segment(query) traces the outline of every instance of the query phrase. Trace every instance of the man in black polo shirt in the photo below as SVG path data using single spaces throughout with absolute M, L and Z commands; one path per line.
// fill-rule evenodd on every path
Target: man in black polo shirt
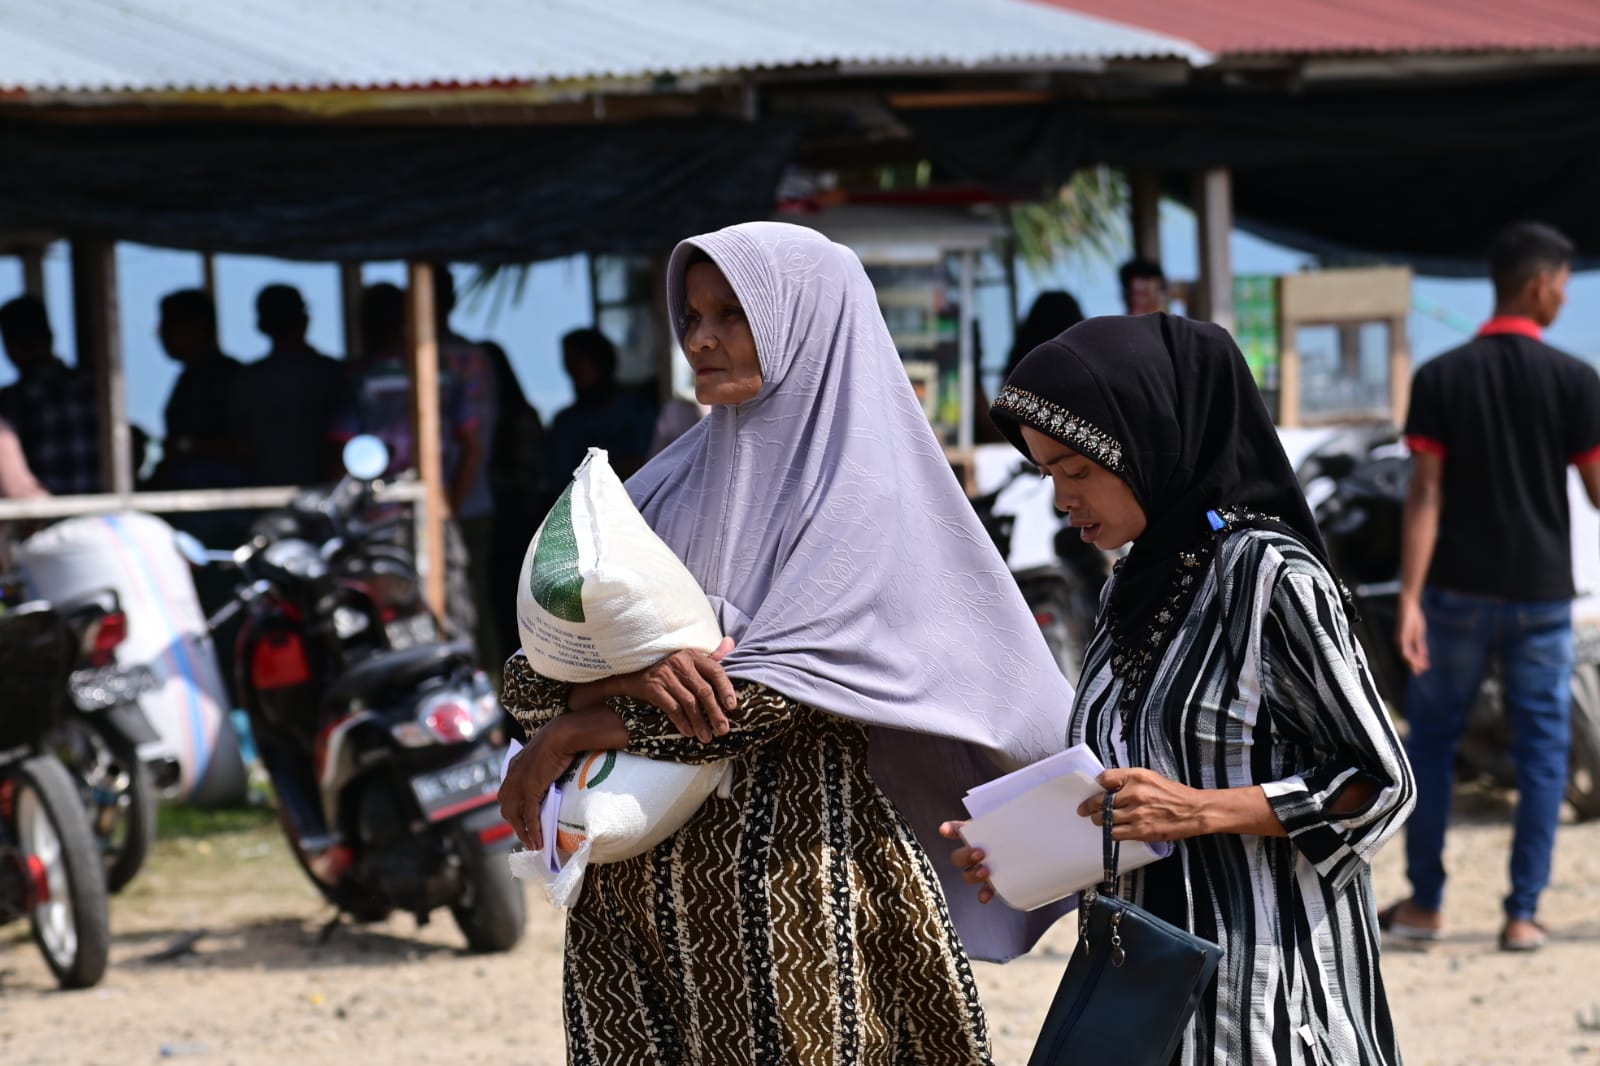
M 1499 233 L 1490 253 L 1497 308 L 1476 339 L 1423 365 L 1415 374 L 1405 435 L 1415 461 L 1404 518 L 1398 640 L 1413 677 L 1404 703 L 1419 800 L 1407 828 L 1407 861 L 1413 896 L 1381 914 L 1383 926 L 1400 935 L 1432 940 L 1439 933 L 1445 874 L 1442 855 L 1450 808 L 1455 752 L 1491 657 L 1500 661 L 1512 731 L 1519 795 L 1501 948 L 1536 950 L 1546 935 L 1535 919 L 1540 895 L 1546 886 L 1567 773 L 1573 647 L 1571 601 L 1574 596 L 1566 467 L 1576 465 L 1591 501 L 1600 508 L 1600 378 L 1592 367 L 1542 342 L 1542 330 L 1554 320 L 1564 301 L 1574 247 L 1562 234 L 1542 224 L 1520 223 Z

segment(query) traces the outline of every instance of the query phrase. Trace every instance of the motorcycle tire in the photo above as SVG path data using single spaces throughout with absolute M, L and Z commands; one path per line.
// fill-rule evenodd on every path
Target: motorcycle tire
M 73 778 L 55 757 L 47 755 L 27 759 L 17 767 L 18 786 L 13 811 L 23 854 L 43 864 L 49 884 L 49 898 L 30 908 L 29 917 L 33 937 L 61 989 L 93 987 L 102 978 L 108 963 L 110 940 L 108 895 L 97 842 L 85 816 L 81 798 Z
M 1574 671 L 1572 687 L 1571 739 L 1566 797 L 1580 821 L 1600 818 L 1600 664 L 1580 663 Z
M 364 924 L 384 921 L 393 911 L 393 907 L 382 897 L 363 888 L 348 880 L 330 885 L 316 876 L 299 845 L 288 814 L 280 804 L 278 810 L 278 821 L 288 849 L 307 879 L 327 902 L 356 922 Z
M 451 906 L 452 915 L 472 951 L 480 953 L 501 953 L 511 950 L 521 939 L 526 925 L 526 902 L 521 884 L 512 877 L 504 853 L 485 851 L 474 839 L 459 839 L 458 846 L 463 865 L 464 896 Z
M 78 781 L 88 820 L 102 850 L 108 892 L 116 894 L 134 878 L 146 859 L 157 832 L 157 798 L 148 768 L 143 763 L 132 740 L 99 714 L 92 717 L 70 716 L 62 728 L 81 731 L 80 742 L 64 745 L 71 755 L 94 753 L 105 755 L 104 769 L 113 780 L 118 809 L 107 819 L 94 793 L 95 783 L 88 779 L 91 767 L 77 765 L 65 754 L 61 760 Z

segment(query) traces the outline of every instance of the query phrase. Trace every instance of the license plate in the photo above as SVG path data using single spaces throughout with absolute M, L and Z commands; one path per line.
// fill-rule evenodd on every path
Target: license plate
M 424 813 L 431 822 L 450 818 L 481 806 L 497 794 L 501 780 L 500 769 L 502 752 L 490 749 L 471 760 L 413 777 L 410 784 Z
M 424 612 L 407 617 L 397 618 L 385 624 L 385 635 L 391 650 L 402 650 L 438 641 L 437 628 L 432 617 Z
M 155 690 L 159 685 L 153 672 L 146 665 L 111 666 L 78 670 L 71 674 L 69 686 L 75 706 L 85 712 L 97 711 L 135 700 L 142 695 Z

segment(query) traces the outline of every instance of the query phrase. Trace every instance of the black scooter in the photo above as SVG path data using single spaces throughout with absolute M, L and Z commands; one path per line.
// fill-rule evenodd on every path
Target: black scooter
M 425 923 L 434 909 L 448 906 L 473 950 L 504 952 L 520 940 L 525 922 L 524 898 L 504 859 L 514 840 L 495 802 L 505 751 L 501 706 L 466 646 L 440 640 L 438 622 L 423 603 L 417 574 L 407 552 L 390 538 L 399 518 L 374 518 L 374 482 L 388 466 L 387 450 L 373 437 L 358 437 L 345 450 L 348 477 L 328 492 L 312 492 L 258 522 L 252 539 L 234 552 L 209 552 L 187 534 L 177 534 L 179 550 L 196 565 L 223 565 L 237 573 L 237 596 L 208 622 L 213 631 L 241 611 L 246 615 L 235 646 L 236 702 L 245 709 L 279 800 L 280 822 L 296 858 L 323 896 L 356 920 L 378 920 L 400 908 Z

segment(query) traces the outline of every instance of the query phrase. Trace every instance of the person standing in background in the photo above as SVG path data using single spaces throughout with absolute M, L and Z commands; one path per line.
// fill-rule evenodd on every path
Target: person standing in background
M 49 495 L 48 491 L 41 485 L 29 467 L 19 440 L 15 432 L 8 423 L 0 418 L 0 498 L 9 499 L 35 498 Z
M 1413 677 L 1405 697 L 1409 752 L 1418 783 L 1418 803 L 1407 832 L 1407 873 L 1413 895 L 1382 912 L 1383 927 L 1401 937 L 1427 941 L 1440 936 L 1445 875 L 1443 852 L 1451 805 L 1455 754 L 1491 657 L 1500 661 L 1517 771 L 1518 802 L 1500 948 L 1510 951 L 1536 950 L 1547 938 L 1535 915 L 1550 869 L 1567 775 L 1574 648 L 1571 603 L 1574 596 L 1566 467 L 1576 466 L 1591 503 L 1600 508 L 1600 377 L 1591 366 L 1544 343 L 1542 335 L 1563 306 L 1575 248 L 1564 235 L 1540 223 L 1519 223 L 1500 232 L 1491 248 L 1490 265 L 1496 300 L 1494 314 L 1474 340 L 1423 365 L 1414 376 L 1405 434 L 1414 462 L 1404 515 L 1397 640 Z
M 0 307 L 0 341 L 19 375 L 17 382 L 0 390 L 0 414 L 14 430 L 33 473 L 50 493 L 58 495 L 97 493 L 103 490 L 100 466 L 98 411 L 91 377 L 81 369 L 67 366 L 53 351 L 54 340 L 44 303 L 34 296 L 20 296 Z
M 338 472 L 333 436 L 335 420 L 347 404 L 347 374 L 342 362 L 317 352 L 305 340 L 310 319 L 301 292 L 286 284 L 270 284 L 259 292 L 256 303 L 258 330 L 272 341 L 268 355 L 243 367 L 235 377 L 231 409 L 234 426 L 244 450 L 246 483 L 258 486 L 322 484 Z
M 498 664 L 511 656 L 520 647 L 516 619 L 516 590 L 522 564 L 530 539 L 545 515 L 538 501 L 547 450 L 545 428 L 537 410 L 529 403 L 504 348 L 487 339 L 479 344 L 488 360 L 496 383 L 497 417 L 489 470 L 495 517 L 490 568 L 490 605 L 500 646 L 497 658 L 485 649 L 485 661 Z
M 1167 310 L 1168 294 L 1167 280 L 1159 263 L 1144 258 L 1133 258 L 1119 267 L 1119 278 L 1124 304 L 1128 314 L 1132 315 L 1159 312 Z
M 617 380 L 618 354 L 612 341 L 596 328 L 585 328 L 568 332 L 562 339 L 563 364 L 575 392 L 575 402 L 557 414 L 550 429 L 550 462 L 547 468 L 549 495 L 558 494 L 591 447 L 607 450 L 613 469 L 624 479 L 639 469 L 647 456 L 655 426 L 655 415 L 638 397 L 619 387 Z
M 218 399 L 231 396 L 242 365 L 222 352 L 218 341 L 216 311 L 210 295 L 196 288 L 172 292 L 161 299 L 158 335 L 168 356 L 182 367 L 164 411 L 165 431 L 162 459 L 151 479 L 151 487 L 163 490 L 233 487 L 245 484 L 244 446 L 236 434 L 228 404 Z

